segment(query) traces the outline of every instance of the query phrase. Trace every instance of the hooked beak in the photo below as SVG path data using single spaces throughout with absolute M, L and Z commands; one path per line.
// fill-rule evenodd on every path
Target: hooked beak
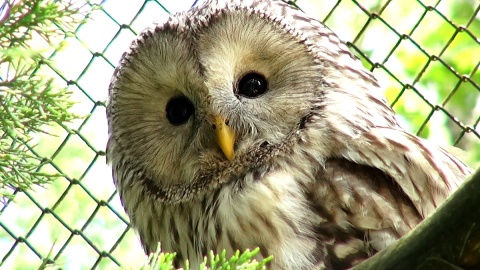
M 235 134 L 232 128 L 227 125 L 226 120 L 222 117 L 218 115 L 213 115 L 213 119 L 215 126 L 215 130 L 216 134 L 217 142 L 225 156 L 226 156 L 229 161 L 233 160 L 234 156 L 234 152 Z

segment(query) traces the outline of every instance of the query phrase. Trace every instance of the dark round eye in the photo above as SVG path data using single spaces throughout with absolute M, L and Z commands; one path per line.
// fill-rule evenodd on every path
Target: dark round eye
M 245 97 L 249 98 L 253 98 L 257 97 L 261 95 L 267 91 L 268 85 L 267 81 L 264 76 L 257 73 L 248 73 L 245 75 L 239 80 L 238 85 L 238 94 Z
M 175 97 L 170 100 L 167 104 L 166 109 L 166 114 L 167 118 L 172 125 L 180 125 L 186 122 L 194 112 L 194 107 L 190 100 L 185 97 Z

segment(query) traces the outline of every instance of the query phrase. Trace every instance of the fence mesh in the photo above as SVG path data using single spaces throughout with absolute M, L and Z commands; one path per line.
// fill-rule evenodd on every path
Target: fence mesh
M 77 103 L 73 111 L 86 117 L 69 125 L 52 127 L 47 131 L 55 136 L 40 134 L 28 145 L 31 153 L 52 161 L 39 169 L 59 173 L 63 176 L 52 184 L 32 191 L 11 190 L 14 200 L 4 201 L 0 206 L 0 255 L 4 269 L 33 269 L 45 264 L 70 269 L 86 269 L 91 268 L 112 269 L 120 267 L 138 269 L 144 259 L 142 250 L 124 212 L 114 188 L 109 168 L 105 163 L 105 147 L 107 139 L 107 126 L 105 116 L 105 104 L 110 77 L 123 52 L 138 32 L 154 20 L 164 20 L 170 11 L 187 9 L 194 1 L 148 1 L 110 0 L 86 3 L 92 10 L 87 21 L 66 37 L 67 47 L 48 56 L 52 61 L 41 65 L 37 71 L 56 78 L 58 84 L 68 87 Z M 465 159 L 473 167 L 478 167 L 480 159 L 480 74 L 479 70 L 480 52 L 480 3 L 476 0 L 426 0 L 422 1 L 368 0 L 318 1 L 298 0 L 296 4 L 310 15 L 322 21 L 339 35 L 379 80 L 391 105 L 399 114 L 405 128 L 442 145 L 454 145 L 466 150 Z

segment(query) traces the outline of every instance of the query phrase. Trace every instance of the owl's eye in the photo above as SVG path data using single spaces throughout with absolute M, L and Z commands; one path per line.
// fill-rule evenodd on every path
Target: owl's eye
M 248 73 L 245 75 L 239 80 L 238 85 L 238 94 L 245 97 L 249 98 L 253 98 L 257 97 L 261 95 L 267 91 L 268 85 L 266 78 L 264 76 L 257 73 Z
M 175 97 L 170 100 L 167 104 L 166 109 L 166 114 L 167 118 L 172 125 L 180 125 L 186 122 L 194 112 L 194 107 L 190 100 L 185 97 Z

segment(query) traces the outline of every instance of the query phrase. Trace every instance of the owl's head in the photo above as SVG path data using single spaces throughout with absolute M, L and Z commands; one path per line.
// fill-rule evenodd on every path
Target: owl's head
M 123 56 L 110 84 L 110 98 L 107 110 L 110 134 L 108 156 L 115 169 L 126 166 L 140 171 L 161 186 L 171 186 L 191 183 L 201 170 L 211 172 L 230 167 L 241 171 L 243 165 L 249 161 L 259 165 L 272 159 L 280 149 L 286 151 L 295 144 L 292 140 L 299 139 L 305 130 L 314 131 L 307 140 L 314 136 L 317 143 L 311 147 L 325 147 L 322 155 L 327 155 L 331 136 L 339 131 L 352 136 L 371 125 L 392 125 L 393 116 L 378 90 L 375 79 L 348 50 L 335 34 L 318 21 L 307 17 L 303 13 L 280 1 L 250 1 L 230 0 L 207 3 L 184 13 L 172 15 L 167 22 L 154 25 L 142 32 Z

